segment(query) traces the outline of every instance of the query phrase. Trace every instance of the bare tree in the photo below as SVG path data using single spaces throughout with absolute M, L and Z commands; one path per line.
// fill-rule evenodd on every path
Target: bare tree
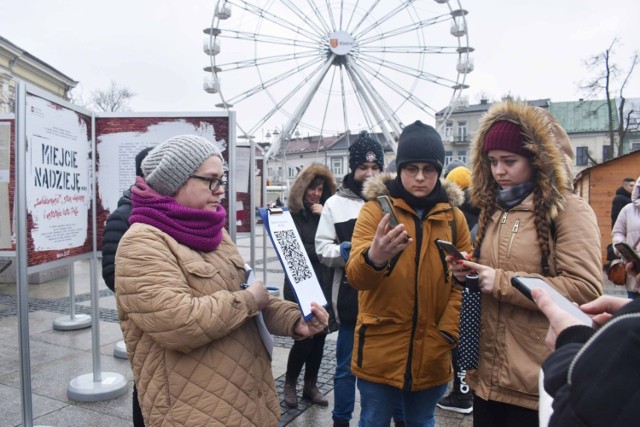
M 128 101 L 137 94 L 123 86 L 118 85 L 115 81 L 111 81 L 111 84 L 109 88 L 105 90 L 91 91 L 91 105 L 98 110 L 106 112 L 129 111 Z
M 588 69 L 595 72 L 595 77 L 579 86 L 587 93 L 587 98 L 594 99 L 601 96 L 603 91 L 606 99 L 609 138 L 612 149 L 612 157 L 623 155 L 624 140 L 632 121 L 633 109 L 626 109 L 626 100 L 624 96 L 624 91 L 638 61 L 638 51 L 634 52 L 630 60 L 630 64 L 625 70 L 614 62 L 615 48 L 620 42 L 616 37 L 606 50 L 587 59 L 585 63 Z M 622 82 L 617 88 L 616 85 L 622 76 Z M 616 117 L 619 118 L 616 127 Z M 616 93 L 617 97 L 612 94 Z

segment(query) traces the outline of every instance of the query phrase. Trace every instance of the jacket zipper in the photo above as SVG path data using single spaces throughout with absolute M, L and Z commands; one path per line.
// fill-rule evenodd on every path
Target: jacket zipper
M 513 243 L 517 232 L 518 232 L 520 219 L 516 219 L 516 220 L 512 229 L 511 234 L 512 232 L 509 242 L 507 250 L 507 258 L 510 258 Z
M 422 231 L 423 228 L 422 219 L 415 217 L 414 218 L 416 233 L 416 255 L 414 260 L 416 275 L 415 273 L 414 290 L 414 309 L 413 313 L 411 334 L 404 380 L 403 390 L 411 392 L 413 379 L 412 376 L 412 359 L 415 335 L 416 331 L 419 305 L 418 302 L 418 269 L 420 257 L 422 238 L 423 238 Z

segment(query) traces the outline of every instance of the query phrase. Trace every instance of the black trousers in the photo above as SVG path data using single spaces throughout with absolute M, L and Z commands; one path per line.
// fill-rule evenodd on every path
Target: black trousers
M 303 366 L 305 366 L 305 381 L 317 379 L 323 355 L 326 333 L 319 333 L 311 337 L 303 340 L 295 341 L 290 351 L 287 364 L 287 369 L 285 378 L 287 383 L 296 383 Z
M 539 427 L 538 411 L 518 406 L 495 401 L 488 401 L 475 396 L 473 406 L 473 427 L 510 427 L 514 426 L 521 427 Z

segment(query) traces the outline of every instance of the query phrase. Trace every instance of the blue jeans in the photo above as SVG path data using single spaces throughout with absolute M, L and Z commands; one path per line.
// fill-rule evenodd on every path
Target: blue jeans
M 383 384 L 374 383 L 359 378 L 358 383 L 361 399 L 361 410 L 359 427 L 389 427 L 395 409 L 401 402 L 404 413 L 404 419 L 406 427 L 435 427 L 435 421 L 434 415 L 436 404 L 446 391 L 447 384 L 420 391 L 406 392 L 398 388 Z
M 628 298 L 631 299 L 635 299 L 640 297 L 640 293 L 638 292 L 633 292 L 627 291 Z
M 354 325 L 340 325 L 339 327 L 336 348 L 336 369 L 334 379 L 334 408 L 332 412 L 333 420 L 347 422 L 351 420 L 355 402 L 356 382 L 356 378 L 351 371 L 351 362 L 354 340 Z

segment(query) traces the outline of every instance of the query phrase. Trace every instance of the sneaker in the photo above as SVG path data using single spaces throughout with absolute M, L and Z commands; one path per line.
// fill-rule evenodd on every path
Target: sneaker
M 442 398 L 437 404 L 438 407 L 444 410 L 450 411 L 463 414 L 470 414 L 473 410 L 473 396 L 469 393 L 458 393 L 452 392 L 447 396 Z

